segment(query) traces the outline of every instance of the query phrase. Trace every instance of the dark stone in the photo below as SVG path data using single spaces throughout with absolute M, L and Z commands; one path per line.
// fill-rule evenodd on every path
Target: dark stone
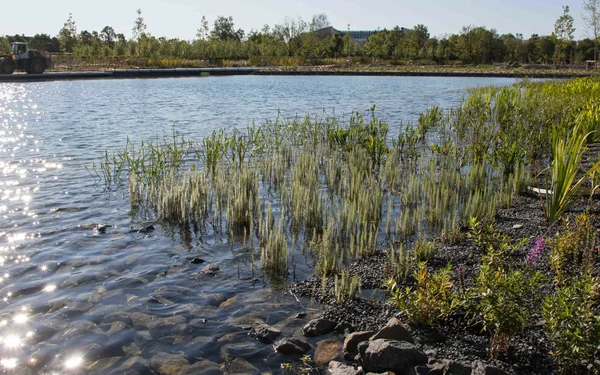
M 352 360 L 358 353 L 358 347 L 359 343 L 364 341 L 368 341 L 371 336 L 375 333 L 371 331 L 364 331 L 362 332 L 356 332 L 348 334 L 345 339 L 343 346 L 344 358 L 348 360 Z
M 201 264 L 205 262 L 205 260 L 200 258 L 188 258 L 189 262 L 192 264 Z
M 370 342 L 361 357 L 362 367 L 365 372 L 376 372 L 393 371 L 401 374 L 418 365 L 427 364 L 428 359 L 424 352 L 417 348 L 415 345 L 405 341 L 399 341 L 383 339 L 379 339 Z M 359 350 L 363 349 L 363 345 L 359 345 Z
M 132 227 L 131 232 L 142 233 L 149 233 L 154 231 L 156 229 L 152 226 L 154 225 L 148 225 L 140 228 L 136 228 Z
M 472 373 L 472 367 L 452 360 L 450 360 L 446 362 L 446 371 L 448 375 L 471 375 Z
M 306 317 L 307 315 L 306 313 L 302 312 L 297 314 L 293 317 L 296 319 L 302 319 Z
M 315 337 L 327 334 L 333 332 L 336 326 L 336 323 L 332 321 L 323 318 L 319 318 L 309 321 L 302 329 L 304 335 L 308 337 Z
M 341 334 L 353 332 L 354 331 L 354 327 L 350 324 L 346 322 L 339 322 L 334 329 L 336 332 Z
M 286 338 L 280 340 L 276 342 L 274 346 L 276 351 L 282 354 L 287 355 L 300 355 L 304 354 L 310 350 L 310 345 L 306 342 L 297 338 Z
M 95 232 L 103 234 L 105 233 L 108 226 L 105 224 L 98 224 L 94 229 Z
M 253 327 L 248 334 L 250 336 L 256 338 L 260 341 L 266 344 L 272 343 L 277 337 L 281 335 L 281 331 L 266 324 L 262 323 L 257 323 Z
M 415 367 L 415 373 L 418 375 L 444 375 L 446 367 L 444 363 L 438 363 L 440 362 L 432 364 L 426 365 L 422 365 Z
M 371 340 L 372 341 L 380 339 L 386 339 L 400 341 L 405 341 L 414 344 L 414 340 L 412 336 L 405 326 L 398 318 L 394 317 L 395 318 L 390 319 L 384 328 L 383 328 L 372 337 Z

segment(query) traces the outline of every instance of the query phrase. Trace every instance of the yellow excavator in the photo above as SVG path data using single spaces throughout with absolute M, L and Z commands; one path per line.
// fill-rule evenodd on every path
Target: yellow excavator
M 12 53 L 9 55 L 0 55 L 0 74 L 12 74 L 17 69 L 23 70 L 29 74 L 43 74 L 46 69 L 52 67 L 53 65 L 50 54 L 46 52 L 30 49 L 27 43 L 17 42 L 12 44 Z

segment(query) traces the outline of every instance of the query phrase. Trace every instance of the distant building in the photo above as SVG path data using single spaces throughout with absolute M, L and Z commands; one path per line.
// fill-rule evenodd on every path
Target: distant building
M 381 30 L 355 30 L 357 31 L 349 30 L 351 31 L 343 30 L 338 30 L 331 26 L 323 28 L 316 31 L 317 35 L 321 38 L 325 38 L 335 34 L 338 31 L 342 37 L 349 33 L 358 45 L 363 46 L 371 35 Z M 403 33 L 409 29 L 402 27 L 400 28 Z

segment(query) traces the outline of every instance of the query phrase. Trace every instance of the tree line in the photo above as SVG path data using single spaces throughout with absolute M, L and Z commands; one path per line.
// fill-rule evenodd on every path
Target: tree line
M 427 26 L 419 24 L 409 29 L 395 27 L 391 30 L 383 29 L 371 34 L 366 42 L 359 44 L 353 39 L 351 34 L 338 31 L 326 33 L 322 30 L 331 25 L 325 14 L 315 15 L 309 22 L 299 18 L 286 18 L 280 23 L 273 26 L 266 25 L 260 30 L 252 30 L 246 34 L 244 30 L 236 28 L 232 17 L 218 16 L 211 26 L 203 16 L 195 39 L 191 41 L 164 37 L 155 37 L 149 33 L 142 12 L 138 10 L 130 38 L 108 26 L 99 31 L 79 31 L 71 13 L 56 36 L 38 34 L 27 40 L 32 48 L 56 52 L 70 53 L 77 57 L 100 56 L 134 57 L 151 59 L 214 60 L 249 60 L 256 65 L 284 64 L 288 61 L 314 63 L 332 58 L 350 58 L 364 62 L 386 61 L 400 63 L 415 62 L 437 64 L 480 64 L 503 63 L 552 64 L 578 64 L 586 60 L 595 59 L 598 48 L 599 10 L 600 0 L 586 0 L 584 4 L 586 27 L 589 37 L 576 41 L 574 37 L 575 27 L 568 6 L 564 6 L 562 15 L 555 22 L 554 32 L 550 35 L 533 34 L 527 39 L 521 34 L 498 34 L 497 30 L 479 26 L 465 26 L 457 33 L 441 37 L 431 37 Z M 0 37 L 0 51 L 7 53 L 10 49 L 10 43 L 25 40 L 22 35 Z

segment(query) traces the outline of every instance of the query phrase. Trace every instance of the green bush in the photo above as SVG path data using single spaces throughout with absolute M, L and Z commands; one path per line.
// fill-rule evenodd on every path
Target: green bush
M 586 373 L 585 363 L 589 362 L 594 367 L 594 355 L 600 348 L 600 313 L 597 309 L 597 305 L 600 299 L 600 288 L 599 279 L 588 276 L 558 288 L 555 294 L 547 297 L 543 309 L 543 317 L 548 335 L 552 345 L 552 354 L 555 358 L 556 364 L 561 374 L 569 374 Z M 595 371 L 600 371 L 600 369 L 596 364 Z
M 453 284 L 451 280 L 452 268 L 450 264 L 432 275 L 428 270 L 425 262 L 420 262 L 417 268 L 414 272 L 414 276 L 416 283 L 415 287 L 407 287 L 403 289 L 392 279 L 388 280 L 386 286 L 391 295 L 390 300 L 397 305 L 401 312 L 406 315 L 410 322 L 419 324 L 432 325 L 435 321 L 443 319 L 457 307 L 453 292 Z
M 481 323 L 484 331 L 489 332 L 492 336 L 490 348 L 490 355 L 494 357 L 501 353 L 505 353 L 508 348 L 510 338 L 522 330 L 527 323 L 531 312 L 529 308 L 535 311 L 535 306 L 531 306 L 530 300 L 544 280 L 543 276 L 538 272 L 530 274 L 514 270 L 508 270 L 494 267 L 484 262 L 481 266 L 479 274 L 476 279 L 476 285 L 472 291 L 472 302 L 468 308 L 468 314 L 473 316 L 473 322 Z

